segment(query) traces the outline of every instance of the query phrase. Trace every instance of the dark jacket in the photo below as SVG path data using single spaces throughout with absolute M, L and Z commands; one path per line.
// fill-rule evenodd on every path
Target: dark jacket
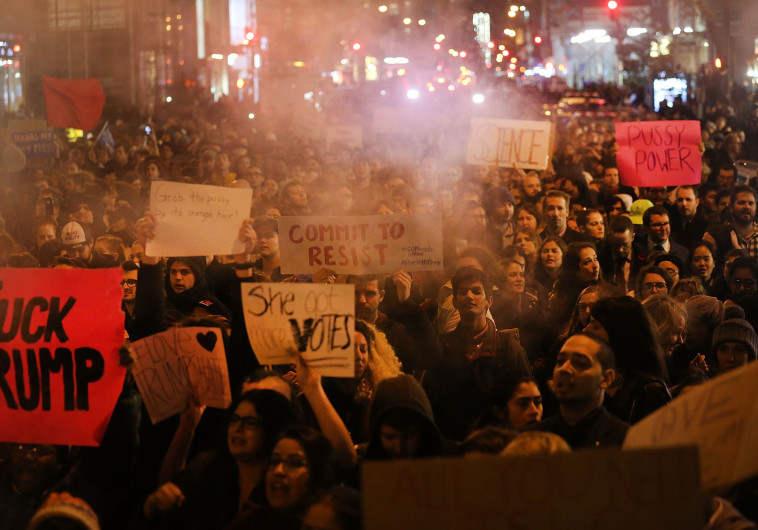
M 570 425 L 563 420 L 560 413 L 544 420 L 536 425 L 528 427 L 524 430 L 530 430 L 550 432 L 562 436 L 572 449 L 612 447 L 622 447 L 629 425 L 610 414 L 601 406 L 574 426 Z
M 461 326 L 443 336 L 443 358 L 439 366 L 427 373 L 424 384 L 431 400 L 439 428 L 444 436 L 457 440 L 465 438 L 476 425 L 488 407 L 489 397 L 494 381 L 510 373 L 531 371 L 526 353 L 512 333 L 498 332 L 492 322 L 487 320 L 488 329 L 476 337 L 470 337 L 463 332 Z
M 170 274 L 166 273 L 164 281 L 168 308 L 175 310 L 185 316 L 189 316 L 196 307 L 204 307 L 209 313 L 222 316 L 228 319 L 231 315 L 229 309 L 206 287 L 206 265 L 204 257 L 172 257 L 167 260 L 166 270 L 169 271 L 172 264 L 177 261 L 183 262 L 188 264 L 193 273 L 195 281 L 194 286 L 180 293 L 175 293 L 170 283 Z

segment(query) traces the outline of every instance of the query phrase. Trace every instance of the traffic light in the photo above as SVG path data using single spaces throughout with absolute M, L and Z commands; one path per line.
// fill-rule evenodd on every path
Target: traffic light
M 619 14 L 619 5 L 617 0 L 608 0 L 607 5 L 609 11 L 609 15 L 612 20 L 618 20 Z
M 543 40 L 541 36 L 540 35 L 536 35 L 534 38 L 534 43 L 539 45 L 540 44 L 541 44 Z
M 255 38 L 255 33 L 251 27 L 246 27 L 245 31 L 245 35 L 244 44 L 248 44 L 254 40 Z
M 361 44 L 356 42 L 357 43 L 353 43 L 352 46 L 353 51 L 359 51 L 361 48 Z

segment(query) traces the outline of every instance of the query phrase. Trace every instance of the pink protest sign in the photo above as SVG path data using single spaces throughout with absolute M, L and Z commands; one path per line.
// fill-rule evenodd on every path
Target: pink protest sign
M 616 124 L 616 138 L 619 148 L 616 154 L 621 183 L 628 186 L 656 187 L 692 184 L 696 185 L 701 183 L 701 155 L 699 147 L 701 141 L 700 122 L 694 121 L 683 121 L 624 122 Z

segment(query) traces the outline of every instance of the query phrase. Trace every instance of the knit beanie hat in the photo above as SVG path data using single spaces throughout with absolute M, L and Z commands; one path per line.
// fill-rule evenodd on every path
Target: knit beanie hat
M 87 503 L 78 497 L 74 497 L 64 491 L 63 493 L 52 493 L 36 512 L 29 523 L 27 530 L 35 530 L 43 523 L 54 519 L 67 522 L 70 524 L 76 522 L 78 526 L 70 528 L 80 528 L 83 530 L 100 530 L 100 527 L 97 515 Z
M 712 350 L 715 352 L 721 343 L 728 342 L 742 343 L 749 351 L 749 361 L 755 361 L 758 354 L 758 338 L 752 325 L 743 318 L 732 318 L 723 320 L 718 326 L 714 332 L 712 344 Z
M 711 331 L 721 323 L 724 317 L 724 310 L 723 303 L 716 298 L 711 296 L 701 295 L 696 295 L 686 300 L 686 309 L 688 318 L 696 319 L 707 326 Z

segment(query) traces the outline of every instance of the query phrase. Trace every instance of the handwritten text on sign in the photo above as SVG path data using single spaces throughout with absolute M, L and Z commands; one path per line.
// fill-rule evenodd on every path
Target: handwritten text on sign
M 243 220 L 249 217 L 252 198 L 252 190 L 160 181 L 155 181 L 151 184 L 150 209 L 156 216 L 156 237 L 148 241 L 146 251 L 149 256 L 185 256 L 219 254 L 234 254 L 243 251 L 243 246 L 237 237 Z
M 625 452 L 614 450 L 599 450 L 524 457 L 486 457 L 474 459 L 442 459 L 395 462 L 368 462 L 362 467 L 365 529 L 369 530 L 390 528 L 400 530 L 423 528 L 446 530 L 473 528 L 484 530 L 508 529 L 555 530 L 593 529 L 688 528 L 702 526 L 702 501 L 697 472 L 697 455 L 694 447 L 661 450 Z M 613 523 L 609 525 L 609 514 L 613 514 Z
M 442 245 L 441 222 L 438 216 L 417 214 L 399 214 L 395 215 L 359 216 L 348 217 L 337 216 L 281 217 L 279 224 L 279 237 L 282 273 L 311 273 L 323 267 L 346 274 L 366 274 L 390 272 L 401 268 L 408 271 L 429 271 L 442 269 Z
M 695 445 L 699 446 L 701 481 L 704 489 L 709 490 L 731 485 L 758 473 L 758 460 L 755 455 L 758 450 L 758 389 L 754 382 L 758 379 L 758 363 L 753 363 L 745 367 L 723 374 L 679 397 L 633 426 L 625 439 L 624 448 L 659 447 L 678 445 Z
M 98 445 L 122 388 L 125 370 L 118 365 L 118 349 L 123 340 L 123 313 L 120 309 L 122 294 L 119 284 L 121 277 L 120 269 L 85 270 L 19 269 L 0 269 L 0 441 L 4 442 L 85 445 Z
M 690 184 L 701 184 L 701 155 L 698 147 L 701 140 L 700 125 L 698 121 L 660 121 L 658 122 L 624 122 L 616 124 L 616 140 L 618 144 L 617 161 L 622 184 L 629 186 L 657 187 Z
M 288 364 L 294 362 L 293 349 L 299 350 L 310 367 L 323 375 L 337 377 L 354 377 L 354 349 L 353 345 L 355 294 L 354 285 L 328 284 L 263 283 L 259 284 L 243 283 L 241 287 L 245 322 L 251 346 L 261 364 Z
M 527 169 L 543 169 L 547 167 L 551 151 L 551 138 L 552 126 L 550 122 L 496 119 L 490 118 L 472 118 L 467 154 L 467 163 L 472 164 L 494 165 L 506 167 L 516 166 Z
M 231 396 L 224 348 L 219 328 L 185 327 L 170 329 L 135 342 L 131 346 L 134 357 L 133 374 L 151 419 L 155 423 L 180 412 L 187 406 L 189 396 L 193 393 L 200 403 L 217 408 L 227 408 L 231 402 Z

